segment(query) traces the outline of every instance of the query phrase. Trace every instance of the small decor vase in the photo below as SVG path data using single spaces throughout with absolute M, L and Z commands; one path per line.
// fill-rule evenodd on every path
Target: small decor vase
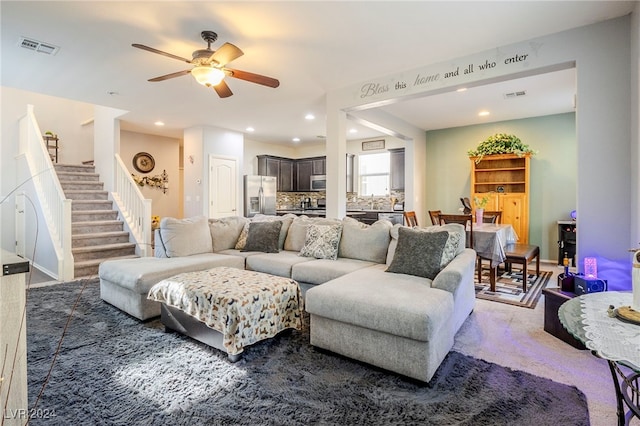
M 477 208 L 475 211 L 476 219 L 476 223 L 478 224 L 482 224 L 483 222 L 483 215 L 484 209 L 481 208 Z

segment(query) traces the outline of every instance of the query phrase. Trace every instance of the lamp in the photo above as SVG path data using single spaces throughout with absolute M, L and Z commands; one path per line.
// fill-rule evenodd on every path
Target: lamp
M 218 85 L 222 80 L 226 74 L 221 70 L 211 66 L 195 66 L 191 71 L 191 73 L 199 84 L 209 87 Z

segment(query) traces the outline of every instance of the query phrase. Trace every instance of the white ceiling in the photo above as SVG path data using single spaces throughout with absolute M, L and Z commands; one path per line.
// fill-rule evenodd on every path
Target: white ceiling
M 220 127 L 244 133 L 247 126 L 256 128 L 248 139 L 290 145 L 292 137 L 301 137 L 301 143 L 317 143 L 325 133 L 324 102 L 325 93 L 377 77 L 457 58 L 498 47 L 628 14 L 633 10 L 634 2 L 593 1 L 584 2 L 520 1 L 503 2 L 367 1 L 284 2 L 256 1 L 213 2 L 209 1 L 181 2 L 1 1 L 1 85 L 127 110 L 122 128 L 180 138 L 184 128 L 203 125 Z M 392 104 L 382 109 L 426 130 L 573 111 L 575 75 L 572 69 L 547 74 Z M 246 53 L 228 66 L 277 78 L 281 86 L 274 89 L 231 78 L 226 79 L 234 95 L 221 100 L 213 90 L 199 85 L 188 75 L 152 84 L 146 79 L 190 68 L 186 63 L 130 47 L 135 42 L 190 59 L 192 51 L 207 47 L 199 32 L 212 29 L 220 36 L 212 49 L 230 41 Z M 21 36 L 61 47 L 56 55 L 47 55 L 18 47 Z M 359 133 L 347 135 L 351 139 L 371 138 L 379 134 L 353 122 Z M 527 95 L 505 100 L 504 93 L 525 91 Z M 476 114 L 483 108 L 492 113 L 483 119 Z M 306 113 L 315 113 L 315 121 L 304 120 Z M 159 119 L 167 124 L 161 129 L 152 124 Z

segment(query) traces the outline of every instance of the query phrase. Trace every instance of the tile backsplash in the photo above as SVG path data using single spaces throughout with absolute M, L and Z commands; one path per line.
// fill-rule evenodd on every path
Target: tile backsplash
M 360 196 L 356 193 L 347 193 L 347 210 L 352 209 L 357 209 L 392 210 L 394 198 L 396 202 L 404 202 L 404 191 L 393 191 L 390 196 Z M 276 202 L 277 209 L 284 210 L 298 208 L 303 200 L 307 198 L 311 198 L 311 203 L 313 207 L 317 206 L 317 200 L 326 196 L 325 192 L 321 191 L 319 192 L 278 192 Z

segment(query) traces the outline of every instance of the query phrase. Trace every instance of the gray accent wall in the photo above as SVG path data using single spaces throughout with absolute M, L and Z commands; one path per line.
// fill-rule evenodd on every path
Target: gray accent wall
M 431 131 L 426 132 L 427 148 L 427 187 L 425 197 L 428 210 L 441 210 L 445 212 L 457 213 L 461 205 L 459 197 L 470 196 L 470 182 L 471 164 L 466 151 L 474 148 L 483 140 L 496 133 L 514 134 L 538 153 L 531 158 L 530 183 L 529 242 L 540 247 L 542 259 L 557 260 L 557 220 L 570 220 L 570 212 L 576 208 L 577 172 L 577 146 L 575 113 L 561 114 Z

